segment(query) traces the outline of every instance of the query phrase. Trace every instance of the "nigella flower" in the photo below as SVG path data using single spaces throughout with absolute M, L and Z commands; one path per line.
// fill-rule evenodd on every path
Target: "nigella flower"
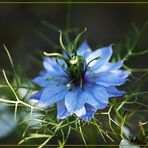
M 129 73 L 120 69 L 124 61 L 119 61 L 115 63 L 110 63 L 109 61 L 112 55 L 112 45 L 98 49 L 94 52 L 90 49 L 89 45 L 85 42 L 77 49 L 75 47 L 72 49 L 66 49 L 63 44 L 61 40 L 61 45 L 64 50 L 63 55 L 57 53 L 45 54 L 51 56 L 56 56 L 54 57 L 45 57 L 43 63 L 45 70 L 40 73 L 40 76 L 36 77 L 33 81 L 37 84 L 42 88 L 39 92 L 35 93 L 31 98 L 37 100 L 39 106 L 50 106 L 56 103 L 57 105 L 57 119 L 63 119 L 72 114 L 74 114 L 78 117 L 85 120 L 90 120 L 98 109 L 101 110 L 108 106 L 110 97 L 114 97 L 121 96 L 126 92 L 120 91 L 115 86 L 120 86 L 125 83 L 127 77 L 128 77 Z

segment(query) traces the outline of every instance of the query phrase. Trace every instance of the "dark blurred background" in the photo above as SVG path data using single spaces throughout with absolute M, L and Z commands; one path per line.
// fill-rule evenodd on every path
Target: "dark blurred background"
M 41 32 L 57 44 L 58 44 L 59 33 L 52 30 L 42 23 L 42 21 L 46 21 L 56 26 L 60 29 L 66 29 L 67 21 L 68 4 L 15 4 L 0 4 L 0 63 L 1 68 L 10 68 L 8 59 L 3 49 L 3 44 L 5 44 L 9 50 L 11 54 L 14 61 L 15 65 L 23 67 L 23 69 L 26 69 L 27 74 L 31 79 L 36 76 L 36 72 L 40 71 L 39 67 L 35 63 L 30 63 L 30 59 L 34 56 L 35 59 L 39 59 L 36 53 L 46 50 L 53 51 L 58 49 L 52 47 L 48 39 L 44 39 L 40 36 L 38 32 Z M 86 26 L 88 29 L 86 36 L 87 40 L 93 48 L 102 45 L 106 45 L 112 43 L 116 44 L 125 42 L 126 37 L 133 38 L 134 36 L 134 31 L 132 23 L 135 23 L 140 29 L 148 19 L 148 4 L 72 4 L 70 12 L 70 27 L 74 27 L 78 28 L 82 31 Z M 148 68 L 148 59 L 147 55 L 146 55 L 135 58 L 128 62 L 129 67 Z M 148 48 L 147 33 L 148 35 L 148 27 L 144 32 L 140 41 L 136 48 L 137 51 L 144 50 Z M 11 142 L 14 140 L 10 140 Z
M 59 43 L 58 40 L 59 34 L 41 23 L 43 20 L 47 21 L 56 26 L 60 29 L 66 29 L 67 11 L 69 4 L 19 4 L 15 5 L 9 4 L 0 4 L 0 47 L 1 53 L 3 48 L 2 44 L 5 44 L 9 50 L 13 58 L 15 63 L 22 65 L 26 65 L 31 64 L 26 58 L 33 53 L 40 50 L 47 50 L 51 51 L 55 50 L 48 41 L 43 39 L 37 32 L 41 32 L 47 36 L 48 38 L 52 40 L 57 44 Z M 132 37 L 132 33 L 134 34 L 132 23 L 135 23 L 140 29 L 145 22 L 148 18 L 148 4 L 113 4 L 71 4 L 70 21 L 70 27 L 76 27 L 82 30 L 86 27 L 88 28 L 86 35 L 88 41 L 93 48 L 95 48 L 99 45 L 106 45 L 112 43 L 116 44 L 120 42 L 124 42 L 125 37 Z M 137 50 L 143 50 L 147 48 L 147 37 L 148 29 L 146 29 L 142 37 L 140 45 Z M 146 64 L 146 60 L 148 60 L 143 58 L 136 63 L 137 67 L 143 66 L 143 63 Z M 3 56 L 0 57 L 4 59 L 6 66 L 8 61 L 5 56 Z

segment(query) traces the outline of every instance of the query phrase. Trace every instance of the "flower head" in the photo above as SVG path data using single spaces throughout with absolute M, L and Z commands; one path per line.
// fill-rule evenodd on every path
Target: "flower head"
M 32 99 L 38 100 L 38 106 L 49 106 L 55 103 L 57 104 L 57 118 L 62 119 L 67 117 L 74 113 L 78 117 L 85 120 L 90 120 L 98 109 L 104 109 L 109 103 L 109 97 L 114 97 L 121 96 L 126 93 L 124 91 L 120 91 L 115 87 L 124 84 L 129 74 L 127 71 L 119 70 L 123 63 L 123 61 L 119 61 L 115 63 L 110 63 L 109 61 L 112 55 L 112 45 L 106 47 L 100 48 L 93 52 L 90 48 L 86 42 L 85 42 L 77 49 L 66 50 L 64 46 L 64 51 L 63 55 L 59 54 L 50 54 L 44 53 L 47 55 L 51 55 L 56 57 L 45 57 L 43 63 L 45 70 L 40 73 L 40 76 L 36 77 L 33 81 L 37 84 L 43 88 L 38 92 L 31 96 L 31 100 Z

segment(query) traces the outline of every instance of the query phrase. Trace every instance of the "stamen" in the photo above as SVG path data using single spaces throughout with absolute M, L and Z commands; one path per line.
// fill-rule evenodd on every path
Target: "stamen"
M 63 31 L 59 30 L 60 34 L 59 41 L 62 48 L 65 52 L 68 57 L 69 59 L 70 57 L 70 56 L 66 49 L 66 48 L 63 43 L 62 36 L 62 32 Z
M 52 77 L 48 77 L 47 80 L 49 81 L 55 79 Z
M 64 56 L 62 54 L 56 53 L 50 53 L 44 52 L 45 57 L 46 56 L 53 57 L 57 57 L 61 59 L 66 60 Z
M 71 86 L 70 83 L 66 83 L 68 84 L 65 86 L 70 87 Z
M 59 30 L 60 33 L 59 42 L 62 48 L 65 52 L 67 52 L 66 49 L 66 48 L 63 43 L 62 36 L 62 32 L 63 31 Z
M 74 79 L 69 82 L 69 84 L 68 82 L 66 86 L 69 87 L 70 87 L 72 83 L 74 80 Z
M 61 81 L 59 81 L 56 85 L 58 88 L 61 84 Z
M 74 53 L 76 56 L 77 52 L 76 54 L 77 49 L 77 45 L 80 38 L 87 30 L 86 26 L 84 29 L 84 31 L 83 31 L 77 35 L 74 41 Z

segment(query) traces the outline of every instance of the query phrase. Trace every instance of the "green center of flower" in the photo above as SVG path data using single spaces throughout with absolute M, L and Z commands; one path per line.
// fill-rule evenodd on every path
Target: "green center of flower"
M 60 33 L 59 42 L 62 49 L 66 55 L 66 56 L 61 55 L 63 54 L 55 53 L 48 53 L 44 52 L 44 55 L 52 57 L 56 57 L 64 60 L 67 66 L 65 66 L 65 64 L 60 65 L 58 62 L 58 59 L 56 59 L 57 64 L 59 64 L 64 71 L 69 77 L 70 78 L 70 82 L 66 85 L 69 87 L 71 87 L 71 83 L 72 84 L 80 85 L 81 89 L 83 86 L 84 76 L 88 68 L 89 62 L 86 66 L 86 62 L 85 59 L 81 56 L 77 55 L 77 45 L 80 38 L 86 31 L 87 30 L 85 27 L 84 31 L 83 31 L 77 35 L 74 41 L 71 45 L 70 48 L 64 46 L 62 38 L 62 31 L 60 31 Z M 70 55 L 72 54 L 73 56 Z
M 72 57 L 69 61 L 67 65 L 67 70 L 69 74 L 70 78 L 72 82 L 80 84 L 82 87 L 82 82 L 84 77 L 85 71 L 85 61 L 83 57 L 81 56 L 75 55 L 77 56 L 72 56 Z

